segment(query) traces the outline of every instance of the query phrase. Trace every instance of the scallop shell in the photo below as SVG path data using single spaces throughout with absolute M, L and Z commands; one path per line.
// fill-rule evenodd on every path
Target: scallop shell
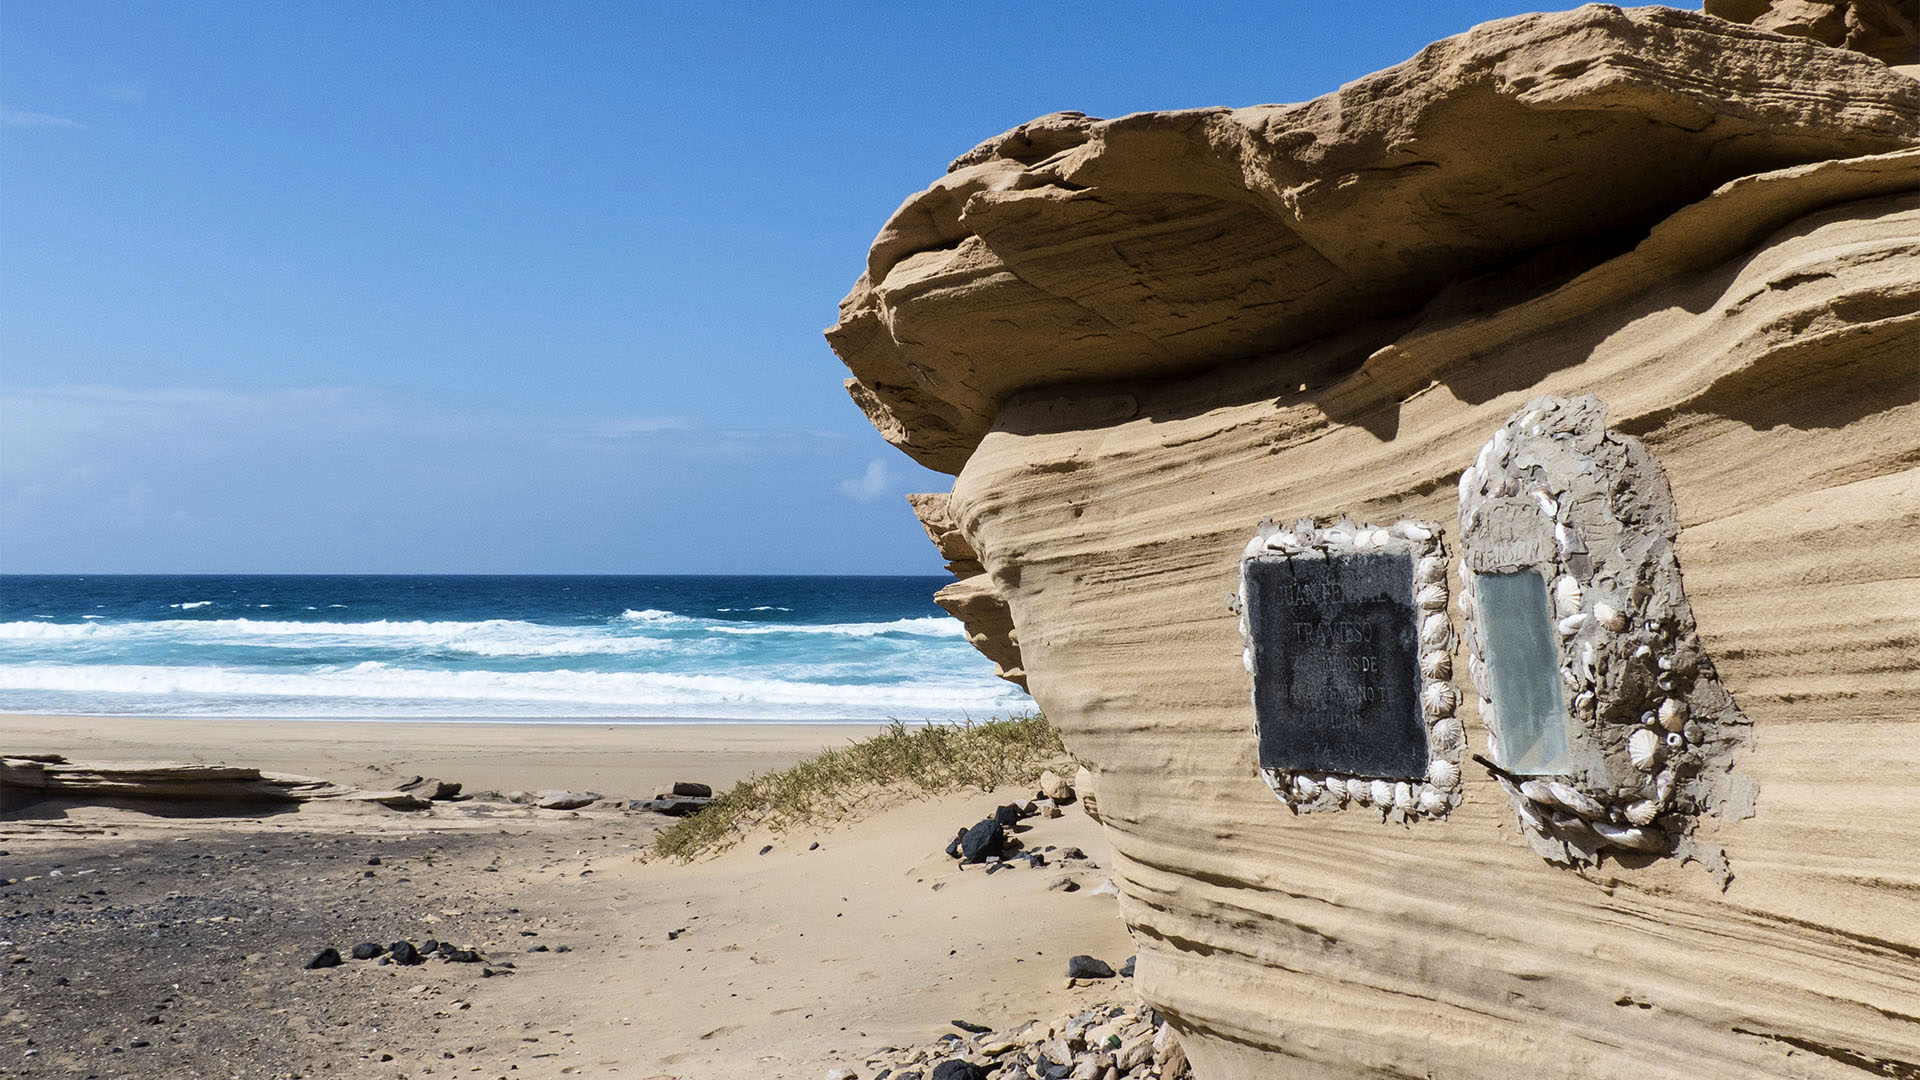
M 1589 617 L 1584 613 L 1575 613 L 1559 620 L 1557 626 L 1559 634 L 1563 637 L 1571 637 L 1577 634 L 1587 624 Z
M 1427 678 L 1444 680 L 1450 677 L 1452 671 L 1450 654 L 1443 651 L 1434 650 L 1423 653 L 1420 658 L 1421 673 Z
M 1330 797 L 1334 806 L 1343 806 L 1349 799 L 1346 782 L 1341 778 L 1329 776 L 1324 779 L 1323 784 L 1326 792 Z
M 1658 765 L 1661 757 L 1662 747 L 1660 738 L 1653 731 L 1642 728 L 1634 731 L 1630 736 L 1628 742 L 1628 754 L 1633 765 L 1643 771 L 1649 771 Z
M 1392 544 L 1393 538 L 1389 530 L 1384 528 L 1374 528 L 1366 533 L 1369 546 L 1376 548 L 1384 548 Z
M 1437 816 L 1445 812 L 1448 805 L 1446 796 L 1431 786 L 1422 787 L 1418 795 L 1416 805 L 1418 812 L 1431 816 Z
M 1451 634 L 1451 625 L 1445 613 L 1433 613 L 1427 615 L 1421 625 L 1419 642 L 1423 649 L 1445 649 Z
M 1652 800 L 1642 800 L 1629 805 L 1624 812 L 1625 817 L 1632 825 L 1648 825 L 1657 817 L 1661 810 L 1660 805 Z
M 1685 704 L 1676 699 L 1669 698 L 1662 701 L 1657 712 L 1657 718 L 1660 725 L 1669 732 L 1682 731 L 1689 717 L 1689 710 Z
M 1428 611 L 1444 611 L 1448 600 L 1448 591 L 1444 585 L 1436 584 L 1429 584 L 1419 588 L 1415 596 L 1415 603 L 1420 609 Z
M 1571 576 L 1563 575 L 1556 580 L 1554 590 L 1556 614 L 1563 617 L 1577 613 L 1582 609 L 1583 593 L 1578 581 Z
M 1415 793 L 1410 783 L 1406 781 L 1399 781 L 1394 784 L 1392 790 L 1393 806 L 1404 812 L 1412 812 L 1415 808 Z
M 1426 556 L 1418 560 L 1415 570 L 1415 582 L 1421 585 L 1444 584 L 1447 576 L 1448 562 L 1444 556 Z
M 1431 726 L 1430 737 L 1435 748 L 1445 752 L 1451 752 L 1460 748 L 1464 743 L 1464 728 L 1459 718 L 1450 716 L 1436 720 Z
M 1597 602 L 1594 606 L 1593 611 L 1594 619 L 1610 631 L 1617 632 L 1624 630 L 1627 625 L 1627 619 L 1625 615 L 1605 602 Z
M 1430 762 L 1427 775 L 1429 781 L 1436 788 L 1443 790 L 1450 790 L 1456 786 L 1459 780 L 1459 767 L 1450 760 L 1441 759 Z
M 1432 530 L 1423 524 L 1408 520 L 1402 520 L 1392 527 L 1391 532 L 1399 537 L 1410 540 L 1421 541 L 1431 539 L 1433 535 Z
M 1457 708 L 1459 701 L 1459 694 L 1450 684 L 1443 682 L 1432 682 L 1423 689 L 1421 696 L 1423 708 L 1431 718 L 1452 714 Z
M 1559 507 L 1557 502 L 1543 490 L 1536 489 L 1532 493 L 1533 497 L 1545 516 L 1550 519 L 1556 518 Z
M 1369 804 L 1371 800 L 1372 789 L 1368 782 L 1355 778 L 1345 780 L 1344 785 L 1351 801 L 1363 806 Z
M 1376 779 L 1371 782 L 1370 791 L 1371 800 L 1375 806 L 1383 809 L 1392 805 L 1394 801 L 1394 786 L 1384 779 Z
M 1243 552 L 1243 559 L 1253 558 L 1263 553 L 1265 549 L 1265 539 L 1257 535 L 1249 540 Z

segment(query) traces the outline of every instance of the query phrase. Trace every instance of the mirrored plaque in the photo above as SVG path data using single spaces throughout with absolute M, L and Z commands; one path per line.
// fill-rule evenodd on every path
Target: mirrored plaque
M 1475 586 L 1479 630 L 1483 640 L 1487 673 L 1500 719 L 1499 763 L 1512 773 L 1533 776 L 1558 776 L 1570 772 L 1569 745 L 1560 668 L 1562 660 L 1543 575 L 1530 571 L 1477 574 Z

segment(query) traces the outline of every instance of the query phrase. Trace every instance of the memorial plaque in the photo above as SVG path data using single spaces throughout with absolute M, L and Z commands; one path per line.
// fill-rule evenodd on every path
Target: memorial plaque
M 1477 575 L 1475 591 L 1480 630 L 1484 640 L 1487 675 L 1497 709 L 1500 765 L 1520 775 L 1557 776 L 1570 772 L 1569 748 L 1560 665 L 1560 651 L 1542 574 L 1531 571 Z
M 1385 778 L 1422 778 L 1429 766 L 1427 730 L 1422 714 L 1419 660 L 1420 613 L 1414 605 L 1414 559 L 1403 550 L 1344 553 L 1319 557 L 1251 559 L 1244 566 L 1260 764 L 1264 768 Z

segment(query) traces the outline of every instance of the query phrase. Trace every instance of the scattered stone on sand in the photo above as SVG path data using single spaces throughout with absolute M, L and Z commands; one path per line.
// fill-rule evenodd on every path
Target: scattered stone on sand
M 1062 875 L 1052 880 L 1048 886 L 1049 891 L 1073 892 L 1079 889 L 1078 883 L 1070 876 Z
M 1107 979 L 1115 976 L 1115 971 L 1110 965 L 1096 958 L 1084 954 L 1072 956 L 1068 961 L 1067 972 L 1069 978 L 1082 979 Z
M 850 1068 L 836 1068 L 828 1070 L 825 1074 L 824 1080 L 859 1080 L 859 1072 Z
M 649 811 L 669 816 L 681 817 L 689 816 L 707 808 L 712 800 L 708 798 L 662 795 L 650 800 L 637 800 L 628 804 L 629 808 Z
M 1065 778 L 1050 770 L 1042 771 L 1039 781 L 1040 797 L 1062 804 L 1072 801 L 1075 794 L 1072 786 Z
M 463 785 L 457 782 L 450 782 L 435 778 L 425 778 L 417 776 L 407 782 L 398 786 L 398 790 L 432 801 L 450 800 L 459 796 Z
M 712 798 L 713 790 L 709 784 L 696 782 L 676 781 L 671 788 L 672 796 L 703 798 Z
M 969 828 L 958 840 L 959 856 L 966 863 L 978 863 L 1000 855 L 1004 848 L 1006 838 L 1002 823 L 990 817 Z
M 405 966 L 423 963 L 424 959 L 414 945 L 410 941 L 402 940 L 392 943 L 389 947 L 389 953 L 392 963 Z
M 336 948 L 328 947 L 321 950 L 303 966 L 305 970 L 311 970 L 341 966 L 342 959 Z
M 373 942 L 363 942 L 352 947 L 350 955 L 356 960 L 367 960 L 379 957 L 386 951 L 385 947 Z
M 979 1031 L 966 1038 L 947 1032 L 926 1046 L 882 1049 L 865 1060 L 874 1076 L 894 1080 L 913 1078 L 1044 1078 L 1050 1080 L 1190 1080 L 1191 1074 L 1179 1038 L 1160 1016 L 1129 995 L 1125 1000 L 1110 1001 L 1047 1023 L 1034 1021 L 1007 1032 Z
M 773 844 L 767 844 L 760 849 L 759 854 L 763 856 L 773 851 Z
M 602 796 L 589 792 L 575 792 L 563 790 L 547 790 L 537 794 L 535 804 L 539 809 L 556 810 L 570 810 L 582 808 L 599 800 Z

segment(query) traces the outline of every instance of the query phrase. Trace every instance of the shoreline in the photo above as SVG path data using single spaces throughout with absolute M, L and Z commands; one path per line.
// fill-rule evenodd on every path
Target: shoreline
M 594 721 L 291 719 L 201 718 L 0 713 L 0 750 L 12 753 L 59 753 L 72 760 L 133 761 L 169 760 L 241 766 L 316 777 L 369 789 L 389 787 L 419 774 L 461 783 L 469 791 L 556 788 L 589 789 L 608 796 L 646 797 L 680 779 L 709 783 L 718 791 L 751 775 L 786 767 L 810 755 L 886 729 L 881 722 L 618 722 Z

